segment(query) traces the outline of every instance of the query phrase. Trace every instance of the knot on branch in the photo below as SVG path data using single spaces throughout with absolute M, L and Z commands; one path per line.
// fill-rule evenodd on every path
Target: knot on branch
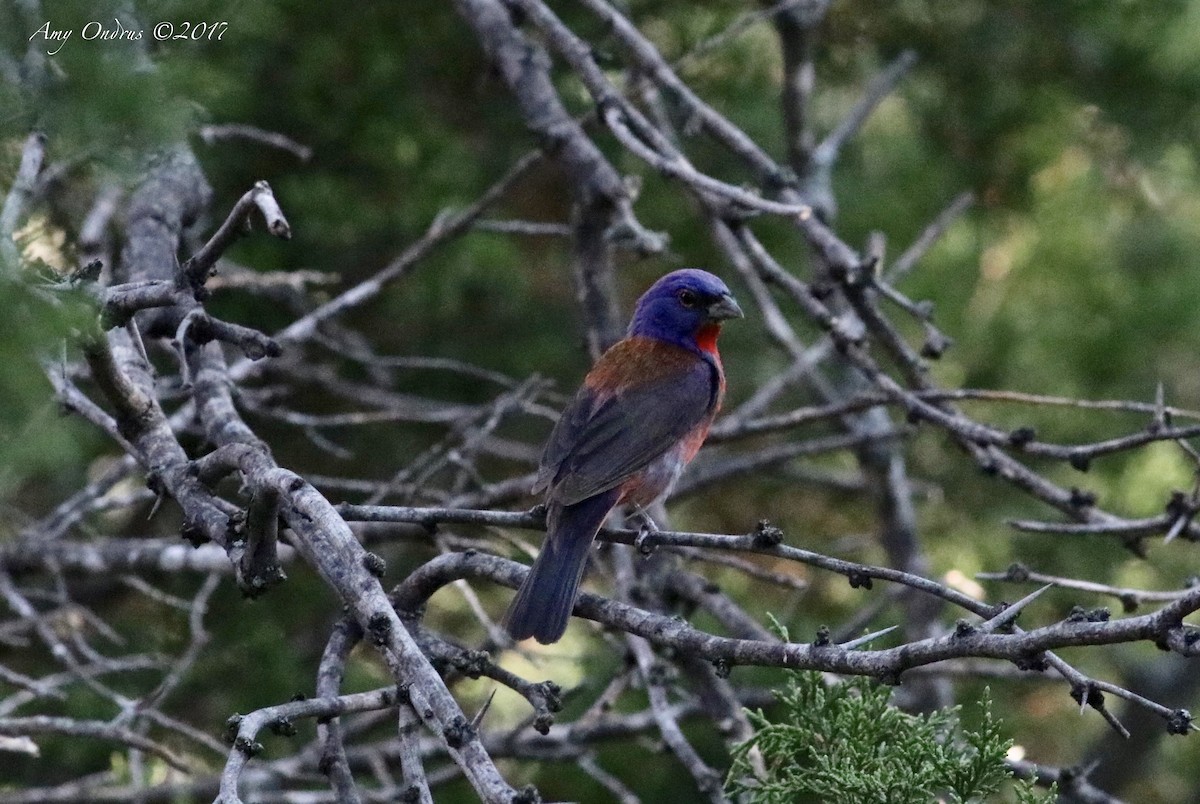
M 1070 502 L 1071 506 L 1077 509 L 1082 509 L 1092 507 L 1097 503 L 1097 497 L 1094 492 L 1080 489 L 1073 486 L 1070 490 Z
M 1034 672 L 1043 672 L 1049 669 L 1049 661 L 1043 652 L 1023 654 L 1013 660 L 1013 664 L 1020 670 Z
M 298 732 L 297 728 L 290 718 L 282 717 L 269 724 L 269 728 L 274 734 L 285 737 L 290 737 L 295 736 Z
M 978 630 L 976 626 L 964 619 L 959 619 L 956 623 L 953 637 L 957 639 L 966 638 L 975 634 Z
M 1008 439 L 1009 444 L 1017 448 L 1021 448 L 1036 440 L 1036 429 L 1030 426 L 1023 426 L 1014 430 L 1009 434 Z
M 450 660 L 450 664 L 457 670 L 473 680 L 481 677 L 491 665 L 491 658 L 489 652 L 482 650 L 463 650 L 457 652 Z
M 225 742 L 232 745 L 238 737 L 240 726 L 244 718 L 242 715 L 235 713 L 226 720 L 224 729 L 222 735 Z
M 873 579 L 864 572 L 857 570 L 852 570 L 846 575 L 851 588 L 856 589 L 861 588 L 869 590 L 873 587 Z
M 1079 684 L 1073 684 L 1070 691 L 1070 695 L 1081 707 L 1085 705 L 1094 709 L 1099 712 L 1103 712 L 1105 708 L 1105 703 L 1103 694 L 1091 682 L 1086 682 Z
M 247 358 L 256 361 L 268 357 L 278 357 L 282 355 L 282 346 L 274 339 L 268 336 L 256 337 L 252 334 L 246 333 L 244 338 L 236 341 L 235 345 L 239 346 Z
M 91 260 L 84 265 L 68 275 L 67 280 L 70 285 L 76 285 L 95 282 L 99 279 L 103 269 L 103 261 L 97 258 Z
M 257 756 L 263 752 L 264 748 L 262 744 L 248 738 L 239 736 L 234 742 L 234 748 L 249 758 Z
M 1156 642 L 1156 644 L 1160 649 L 1173 650 L 1184 656 L 1193 657 L 1200 655 L 1200 629 L 1190 628 L 1181 622 L 1177 621 L 1165 629 Z
M 1166 717 L 1168 734 L 1186 736 L 1189 734 L 1193 727 L 1193 720 L 1189 710 L 1180 708 L 1173 711 Z
M 784 534 L 782 530 L 776 526 L 772 525 L 767 519 L 761 519 L 757 524 L 751 535 L 755 545 L 761 547 L 775 547 L 782 543 L 784 538 Z
M 386 572 L 386 561 L 376 553 L 368 552 L 363 556 L 362 563 L 365 569 L 373 576 L 377 578 L 382 578 Z
M 925 339 L 919 352 L 921 357 L 931 360 L 939 360 L 953 344 L 953 339 L 943 333 L 935 327 L 927 323 L 925 327 Z
M 465 717 L 460 715 L 455 717 L 443 730 L 443 736 L 448 746 L 452 749 L 460 748 L 475 737 L 475 729 Z
M 159 498 L 167 494 L 167 488 L 164 480 L 161 471 L 156 469 L 150 469 L 145 476 L 145 486 Z
M 815 647 L 826 647 L 831 645 L 830 628 L 826 625 L 820 625 L 816 632 L 816 637 L 812 644 Z
M 1030 576 L 1030 572 L 1027 566 L 1019 562 L 1013 562 L 1008 567 L 1005 574 L 1005 580 L 1018 583 L 1027 581 Z
M 1173 490 L 1165 507 L 1166 513 L 1173 519 L 1194 516 L 1197 512 L 1196 506 L 1185 492 L 1178 490 Z
M 1080 606 L 1074 606 L 1066 619 L 1069 623 L 1076 624 L 1088 622 L 1093 623 L 1107 622 L 1111 616 L 1109 609 L 1103 607 L 1092 609 L 1085 609 Z
M 516 793 L 511 800 L 512 804 L 542 804 L 543 800 L 536 788 L 532 785 L 527 785 Z
M 715 675 L 720 679 L 727 679 L 730 677 L 733 665 L 731 662 L 723 658 L 718 658 L 712 662 Z
M 193 548 L 197 548 L 210 541 L 199 526 L 191 522 L 184 522 L 180 529 L 180 534 L 181 538 L 188 542 Z
M 386 644 L 391 633 L 392 625 L 389 616 L 383 612 L 377 612 L 369 617 L 367 632 L 372 643 L 378 645 L 382 645 Z
M 562 710 L 561 687 L 553 681 L 547 680 L 530 685 L 530 689 L 531 693 L 541 698 L 548 710 L 552 712 L 557 712 Z
M 532 725 L 535 731 L 543 735 L 547 735 L 555 720 L 554 714 L 562 710 L 561 688 L 552 681 L 547 680 L 542 682 L 524 685 L 523 693 L 537 713 Z
M 1084 454 L 1077 452 L 1073 452 L 1068 459 L 1069 464 L 1078 471 L 1087 473 L 1090 467 L 1090 458 Z
M 264 565 L 252 573 L 238 578 L 238 584 L 243 596 L 249 599 L 254 599 L 262 595 L 270 589 L 286 580 L 286 574 L 278 563 L 273 562 Z

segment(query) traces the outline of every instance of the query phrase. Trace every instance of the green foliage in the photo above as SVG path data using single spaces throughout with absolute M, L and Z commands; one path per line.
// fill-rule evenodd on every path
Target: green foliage
M 4 299 L 6 331 L 0 342 L 0 398 L 5 401 L 0 407 L 0 500 L 30 478 L 37 478 L 43 489 L 57 495 L 65 493 L 82 478 L 82 464 L 99 439 L 96 432 L 77 421 L 65 420 L 59 416 L 42 365 L 43 361 L 52 362 L 58 357 L 69 335 L 80 330 L 95 318 L 94 303 L 81 298 L 77 292 L 53 293 L 36 286 L 43 281 L 39 276 L 27 281 L 13 276 L 13 268 L 0 259 L 0 298 Z M 7 524 L 0 524 L 0 537 L 6 534 Z
M 736 748 L 727 788 L 753 804 L 781 804 L 809 799 L 831 802 L 926 802 L 940 798 L 952 802 L 981 801 L 1000 792 L 1011 777 L 1003 762 L 1012 742 L 1003 736 L 1000 721 L 993 716 L 989 694 L 982 696 L 977 731 L 962 725 L 957 707 L 914 716 L 889 705 L 890 688 L 863 678 L 827 685 L 819 672 L 789 672 L 785 688 L 777 693 L 783 713 L 775 722 L 760 711 L 748 713 L 757 735 Z M 1039 797 L 1028 782 L 1014 781 L 1012 786 L 1019 802 L 1054 801 L 1054 792 Z M 766 779 L 756 779 L 753 765 L 758 752 L 767 770 Z

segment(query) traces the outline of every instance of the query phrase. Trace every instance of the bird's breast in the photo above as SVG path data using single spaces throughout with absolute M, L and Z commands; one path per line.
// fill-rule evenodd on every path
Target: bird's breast
M 683 470 L 698 452 L 707 434 L 710 423 L 706 421 L 682 439 L 672 448 L 637 472 L 622 484 L 619 502 L 633 504 L 644 508 L 649 506 L 669 493 L 679 478 Z

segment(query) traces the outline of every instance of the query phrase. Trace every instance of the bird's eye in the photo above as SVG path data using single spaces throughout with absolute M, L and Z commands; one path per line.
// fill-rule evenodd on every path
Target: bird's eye
M 679 292 L 678 297 L 681 304 L 686 308 L 692 308 L 696 306 L 698 302 L 698 297 L 696 293 L 686 289 Z

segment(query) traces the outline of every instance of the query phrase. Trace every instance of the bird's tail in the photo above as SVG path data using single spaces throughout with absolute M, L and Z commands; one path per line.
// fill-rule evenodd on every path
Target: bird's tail
M 540 552 L 506 613 L 504 620 L 509 634 L 517 641 L 531 637 L 543 644 L 557 642 L 565 631 L 585 568 L 589 549 L 598 530 L 616 501 L 617 491 L 613 490 L 568 506 L 551 503 L 548 513 L 548 535 Z

